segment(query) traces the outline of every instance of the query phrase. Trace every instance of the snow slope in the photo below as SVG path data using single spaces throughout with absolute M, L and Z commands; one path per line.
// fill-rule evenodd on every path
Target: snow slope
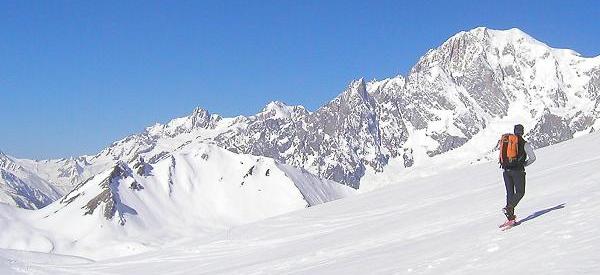
M 192 142 L 153 164 L 138 162 L 131 167 L 125 161 L 79 184 L 68 194 L 43 209 L 33 211 L 0 205 L 0 248 L 4 248 L 75 255 L 100 259 L 133 254 L 151 250 L 183 237 L 200 236 L 242 224 L 252 222 L 348 196 L 356 192 L 352 188 L 333 182 L 320 179 L 310 173 L 277 162 L 268 158 L 236 154 L 211 144 Z
M 70 264 L 67 259 L 49 264 L 41 253 L 24 258 L 9 251 L 0 252 L 0 270 L 4 275 L 23 270 L 37 274 L 77 274 L 84 273 L 107 274 L 378 274 L 592 274 L 600 271 L 600 208 L 600 144 L 600 134 L 595 133 L 538 150 L 538 160 L 528 170 L 527 192 L 516 212 L 523 224 L 503 233 L 496 226 L 504 220 L 500 210 L 504 203 L 504 188 L 501 182 L 501 174 L 495 163 L 491 162 L 451 170 L 436 175 L 417 178 L 384 187 L 375 191 L 350 197 L 202 237 L 185 239 L 153 252 L 91 263 Z

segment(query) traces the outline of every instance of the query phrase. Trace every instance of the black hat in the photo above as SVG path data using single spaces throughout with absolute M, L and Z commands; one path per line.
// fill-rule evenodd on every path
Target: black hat
M 524 129 L 523 125 L 519 124 L 518 124 L 514 126 L 514 134 L 519 135 L 523 135 L 524 133 Z

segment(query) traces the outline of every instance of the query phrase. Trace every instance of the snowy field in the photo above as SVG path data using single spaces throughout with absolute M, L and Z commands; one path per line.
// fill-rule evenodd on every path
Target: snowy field
M 505 219 L 500 210 L 504 205 L 504 189 L 500 171 L 495 163 L 484 163 L 392 185 L 373 191 L 238 227 L 205 237 L 182 239 L 156 251 L 130 256 L 97 261 L 78 257 L 0 250 L 0 274 L 61 274 L 600 274 L 600 160 L 600 134 L 592 134 L 537 151 L 538 161 L 527 170 L 527 188 L 525 197 L 517 208 L 516 213 L 522 224 L 502 233 L 497 226 Z

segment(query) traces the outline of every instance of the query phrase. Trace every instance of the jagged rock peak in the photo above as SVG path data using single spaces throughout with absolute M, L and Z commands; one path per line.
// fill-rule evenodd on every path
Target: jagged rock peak
M 118 178 L 123 178 L 131 176 L 132 172 L 132 170 L 124 161 L 120 160 L 115 164 L 115 165 L 112 172 L 110 176 L 111 179 Z
M 195 107 L 190 116 L 191 117 L 206 117 L 210 116 L 210 112 L 209 114 L 208 110 L 202 108 L 198 106 L 199 107 Z
M 368 96 L 366 85 L 364 78 L 360 78 L 360 79 L 352 81 L 349 85 L 348 88 L 348 92 L 351 93 L 355 93 L 365 99 L 369 97 Z
M 296 106 L 288 105 L 280 101 L 273 101 L 268 103 L 258 115 L 265 115 L 271 118 L 279 118 L 288 119 L 292 118 L 298 114 L 307 114 L 308 112 L 303 106 L 299 105 Z
M 364 104 L 368 106 L 368 108 L 374 108 L 375 102 L 373 98 L 369 93 L 367 88 L 368 88 L 364 78 L 360 78 L 360 79 L 352 81 L 349 85 L 346 91 L 341 94 L 338 98 L 345 104 L 349 104 L 355 107 L 359 104 L 360 105 Z
M 293 107 L 293 106 L 288 105 L 283 102 L 279 101 L 270 101 L 272 102 L 268 103 L 262 111 L 264 112 L 267 111 L 279 109 L 283 109 Z
M 367 90 L 367 85 L 364 80 L 364 77 L 356 80 L 351 81 L 345 90 L 334 99 L 327 104 L 318 109 L 316 113 L 330 112 L 332 108 L 339 111 L 340 106 L 347 106 L 344 108 L 349 108 L 348 112 L 357 106 L 362 105 L 368 105 L 371 109 L 375 103 L 374 100 Z
M 206 110 L 202 108 L 198 107 L 197 107 L 193 110 L 192 114 L 188 117 L 191 119 L 192 127 L 193 128 L 205 128 L 209 126 L 211 119 L 210 113 Z
M 132 171 L 126 163 L 122 161 L 117 161 L 109 176 L 100 182 L 101 193 L 99 193 L 85 204 L 82 208 L 85 212 L 84 215 L 92 215 L 100 205 L 104 205 L 103 214 L 106 220 L 112 220 L 115 215 L 118 215 L 120 225 L 125 225 L 126 219 L 125 214 L 137 215 L 137 211 L 122 202 L 119 192 L 119 186 L 123 179 L 132 177 Z M 144 188 L 134 180 L 130 183 L 132 189 L 140 190 Z M 82 193 L 77 193 L 65 202 L 68 204 L 75 200 Z M 77 190 L 79 188 L 75 188 L 72 192 Z M 65 198 L 70 197 L 69 193 Z
M 201 127 L 202 128 L 214 128 L 218 122 L 222 120 L 223 117 L 218 114 L 211 114 L 208 110 L 198 107 L 196 107 L 190 116 L 192 119 L 192 127 L 195 128 Z
M 406 83 L 406 78 L 401 75 L 396 75 L 395 77 L 387 78 L 380 80 L 374 79 L 366 83 L 366 88 L 368 93 L 372 95 L 384 91 L 382 90 L 387 90 L 388 92 L 397 93 L 401 92 Z
M 2 168 L 15 171 L 20 169 L 20 166 L 16 163 L 7 155 L 0 151 L 0 168 Z

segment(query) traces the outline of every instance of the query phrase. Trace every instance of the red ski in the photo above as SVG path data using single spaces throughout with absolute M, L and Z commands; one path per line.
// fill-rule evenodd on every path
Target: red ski
M 504 231 L 509 229 L 513 227 L 518 224 L 515 220 L 509 220 L 504 223 L 500 225 L 499 224 L 499 228 L 501 228 L 501 231 Z

